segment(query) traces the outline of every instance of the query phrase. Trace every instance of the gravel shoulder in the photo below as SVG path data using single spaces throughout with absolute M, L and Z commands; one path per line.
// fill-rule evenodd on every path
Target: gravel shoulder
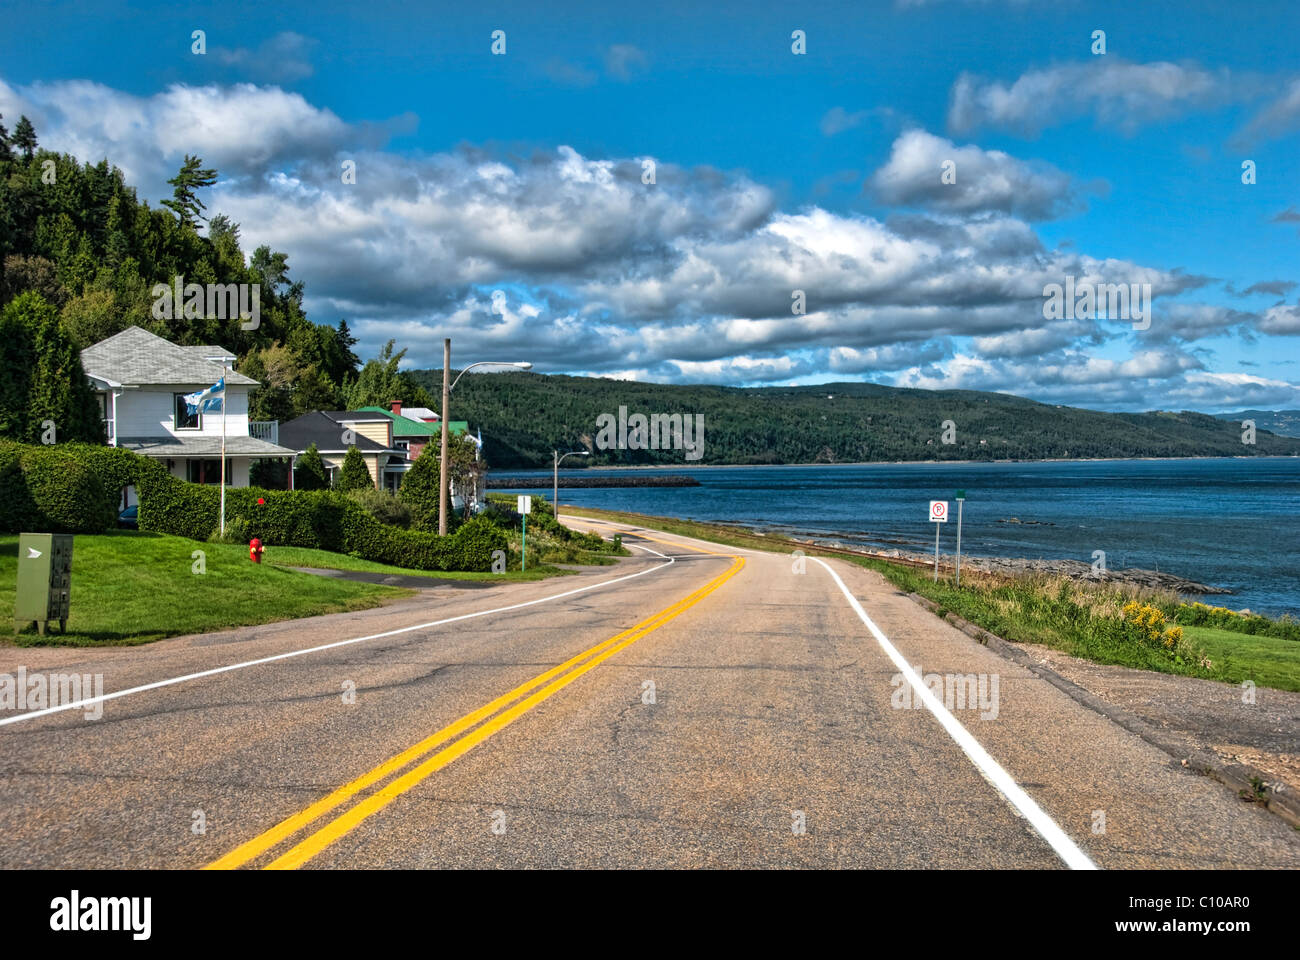
M 1245 702 L 1243 687 L 1209 680 L 1144 671 L 1120 666 L 1096 664 L 1049 648 L 1020 644 L 1011 645 L 1097 697 L 1132 714 L 1157 729 L 1182 735 L 1199 749 L 1213 752 L 1226 762 L 1252 765 L 1284 785 L 1286 791 L 1300 795 L 1300 693 L 1258 687 L 1252 691 L 1254 703 Z

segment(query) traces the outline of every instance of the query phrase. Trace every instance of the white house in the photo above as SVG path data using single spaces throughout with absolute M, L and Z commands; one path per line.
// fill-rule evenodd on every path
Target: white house
M 189 413 L 183 396 L 207 388 L 226 377 L 224 424 L 227 486 L 249 486 L 249 467 L 255 459 L 293 457 L 295 451 L 278 445 L 275 424 L 249 424 L 248 395 L 258 382 L 232 370 L 235 356 L 220 346 L 178 346 L 135 325 L 81 351 L 82 365 L 98 395 L 109 444 L 164 462 L 171 475 L 197 483 L 220 483 L 223 417 L 221 412 Z M 124 507 L 134 503 L 134 489 L 124 492 Z

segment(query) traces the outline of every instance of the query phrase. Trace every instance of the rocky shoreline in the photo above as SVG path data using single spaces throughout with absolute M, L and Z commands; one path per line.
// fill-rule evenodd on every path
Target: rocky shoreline
M 998 557 L 962 557 L 963 569 L 1013 576 L 1033 574 L 1043 574 L 1096 583 L 1101 582 L 1121 583 L 1191 595 L 1232 595 L 1232 590 L 1213 586 L 1165 572 L 1138 568 L 1108 569 L 1098 574 L 1089 563 L 1071 559 L 1041 559 Z M 801 540 L 808 544 L 888 559 L 903 559 L 921 563 L 933 563 L 933 554 L 895 549 L 871 550 L 852 547 L 835 540 Z M 951 569 L 956 561 L 953 554 L 940 552 L 940 567 Z

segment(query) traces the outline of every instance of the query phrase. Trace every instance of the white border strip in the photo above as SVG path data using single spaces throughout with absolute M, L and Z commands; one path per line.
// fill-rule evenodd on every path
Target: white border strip
M 987 752 L 982 746 L 929 690 L 905 659 L 873 622 L 836 572 L 822 558 L 812 557 L 827 570 L 851 605 L 887 655 L 907 680 L 916 694 L 982 774 L 1034 828 L 1071 869 L 1096 870 L 1097 866 Z
M 162 680 L 115 692 L 0 719 L 0 727 L 68 710 L 80 709 L 102 702 L 210 676 L 313 653 L 400 634 L 527 607 L 560 599 L 628 580 L 664 569 L 675 562 L 675 558 L 639 544 L 627 544 L 667 560 L 668 561 L 635 573 L 529 601 L 410 626 L 371 635 L 343 640 Z

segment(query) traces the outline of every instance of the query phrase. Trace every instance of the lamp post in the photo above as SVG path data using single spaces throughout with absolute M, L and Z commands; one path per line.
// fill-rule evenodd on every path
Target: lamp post
M 558 493 L 558 467 L 562 460 L 569 456 L 575 455 L 584 456 L 590 456 L 590 451 L 586 450 L 573 451 L 567 452 L 561 456 L 557 450 L 553 451 L 554 455 L 553 506 L 554 515 L 557 521 L 559 516 Z
M 449 492 L 448 477 L 449 411 L 450 394 L 461 377 L 470 369 L 477 366 L 508 366 L 523 369 L 530 369 L 533 365 L 529 362 L 481 361 L 472 363 L 463 368 L 454 381 L 450 380 L 450 358 L 451 342 L 450 338 L 444 338 L 444 366 L 441 418 L 439 526 L 439 535 L 446 535 Z

